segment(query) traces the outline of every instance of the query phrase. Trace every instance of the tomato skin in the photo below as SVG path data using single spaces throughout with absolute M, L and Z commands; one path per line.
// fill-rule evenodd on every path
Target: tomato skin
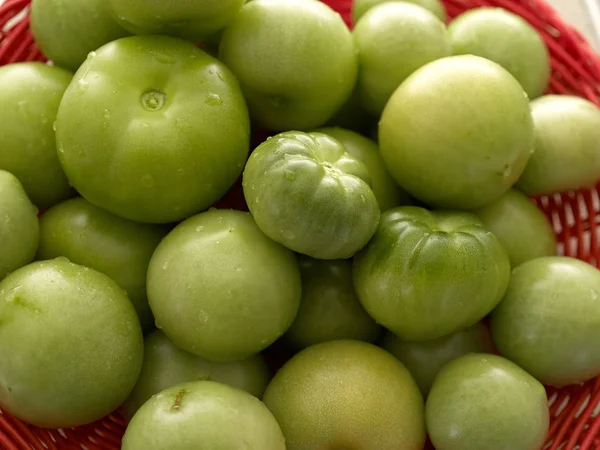
M 12 273 L 0 283 L 0 365 L 3 369 L 0 381 L 0 406 L 27 423 L 44 428 L 69 428 L 91 423 L 111 413 L 122 404 L 137 381 L 143 358 L 143 336 L 134 308 L 122 289 L 105 275 L 91 269 L 71 263 L 65 257 L 49 261 L 35 262 Z
M 219 50 L 219 58 L 229 67 L 239 80 L 247 100 L 252 118 L 259 124 L 273 131 L 306 130 L 321 126 L 333 117 L 351 95 L 356 83 L 358 71 L 358 61 L 351 33 L 339 14 L 320 1 L 293 0 L 280 1 L 264 0 L 254 0 L 247 3 L 224 31 Z
M 189 40 L 193 42 L 201 42 L 208 37 L 221 30 L 234 18 L 245 1 L 241 0 L 180 0 L 176 1 L 152 0 L 107 0 L 114 17 L 122 26 L 133 34 L 144 35 L 167 35 Z
M 363 107 L 373 115 L 380 116 L 391 96 L 401 83 L 416 70 L 428 63 L 452 55 L 452 48 L 445 24 L 430 12 L 419 6 L 404 2 L 393 1 L 378 5 L 367 12 L 356 25 L 353 32 L 355 43 L 358 50 L 360 69 L 357 87 Z
M 500 353 L 521 366 L 544 384 L 559 387 L 586 381 L 600 374 L 600 306 L 598 300 L 600 293 L 600 271 L 587 263 L 573 258 L 555 256 L 538 258 L 524 263 L 514 269 L 506 295 L 491 317 L 492 337 Z
M 286 334 L 286 340 L 296 348 L 305 348 L 319 343 L 341 339 L 350 339 L 361 340 L 370 342 L 375 340 L 381 332 L 380 326 L 369 316 L 360 303 L 355 292 L 352 279 L 352 265 L 350 260 L 336 260 L 326 261 L 300 256 L 299 262 L 302 278 L 302 298 L 299 311 L 294 322 Z
M 261 230 L 272 239 L 297 252 L 319 259 L 348 259 L 366 244 L 375 231 L 380 214 L 376 198 L 370 187 L 370 175 L 364 164 L 349 154 L 341 143 L 332 137 L 319 133 L 284 132 L 262 143 L 251 155 L 244 171 L 243 180 L 244 194 L 249 208 Z
M 402 0 L 408 3 L 412 3 L 422 7 L 430 11 L 437 16 L 440 20 L 445 21 L 447 14 L 445 7 L 440 0 Z M 370 9 L 380 4 L 387 2 L 389 0 L 355 0 L 353 3 L 353 9 L 352 11 L 354 24 Z
M 426 403 L 426 418 L 428 431 L 435 448 L 447 450 L 540 450 L 543 446 L 549 430 L 549 414 L 548 403 L 545 387 L 524 370 L 509 360 L 496 355 L 472 353 L 452 361 L 442 369 L 436 378 Z
M 244 360 L 225 363 L 215 363 L 189 353 L 176 347 L 161 330 L 157 330 L 146 336 L 144 344 L 144 360 L 140 376 L 136 385 L 123 407 L 126 416 L 131 419 L 141 406 L 155 394 L 179 384 L 199 380 L 208 380 L 226 384 L 233 387 L 244 390 L 258 398 L 262 397 L 269 380 L 269 374 L 267 365 L 261 355 L 254 355 Z
M 499 64 L 507 70 L 520 82 L 530 99 L 535 99 L 544 93 L 548 86 L 551 72 L 549 53 L 544 41 L 538 31 L 523 18 L 503 8 L 483 7 L 465 12 L 451 22 L 448 29 L 451 37 L 453 54 L 458 55 L 469 54 L 484 57 Z
M 11 272 L 33 261 L 38 246 L 40 230 L 36 207 L 32 205 L 21 184 L 15 176 L 8 172 L 0 170 L 0 217 L 2 221 L 2 227 L 0 227 L 0 281 Z
M 548 195 L 558 192 L 565 192 L 582 188 L 591 188 L 600 178 L 600 109 L 589 101 L 579 97 L 564 95 L 546 95 L 531 102 L 532 115 L 535 126 L 535 150 L 517 184 L 518 188 L 530 196 Z
M 459 330 L 447 336 L 428 341 L 416 342 L 403 341 L 389 331 L 385 336 L 383 347 L 399 359 L 408 369 L 426 397 L 437 375 L 444 366 L 454 359 L 470 353 L 494 353 L 494 348 L 489 329 L 481 322 L 472 327 Z
M 223 362 L 244 359 L 265 349 L 283 335 L 291 325 L 298 311 L 301 295 L 301 280 L 297 259 L 292 252 L 271 240 L 262 233 L 249 213 L 237 211 L 212 209 L 190 218 L 183 222 L 167 235 L 159 245 L 150 262 L 147 287 L 150 306 L 156 319 L 156 324 L 178 348 L 212 361 Z
M 76 71 L 85 60 L 90 52 L 95 50 L 109 42 L 131 34 L 118 24 L 105 0 L 33 0 L 31 7 L 31 29 L 37 43 L 44 55 L 56 64 L 69 70 Z
M 381 156 L 376 142 L 356 132 L 337 127 L 327 127 L 315 130 L 315 131 L 326 134 L 340 141 L 345 147 L 347 152 L 364 163 L 372 179 L 372 189 L 382 212 L 396 206 L 407 205 L 411 204 L 410 196 L 401 189 L 389 173 Z
M 379 128 L 379 143 L 382 155 L 391 174 L 408 193 L 432 207 L 450 209 L 472 209 L 480 207 L 498 198 L 514 185 L 523 172 L 534 148 L 534 130 L 528 98 L 517 80 L 498 64 L 480 57 L 462 55 L 439 59 L 420 68 L 406 79 L 392 95 L 382 115 Z
M 166 223 L 184 219 L 208 207 L 224 195 L 241 173 L 249 150 L 250 128 L 248 113 L 243 96 L 233 75 L 223 64 L 188 42 L 164 36 L 134 36 L 109 43 L 91 55 L 79 70 L 61 102 L 57 120 L 57 142 L 60 161 L 71 182 L 89 202 L 125 218 L 139 222 Z
M 493 232 L 502 244 L 507 252 L 511 261 L 511 266 L 515 267 L 529 260 L 545 256 L 552 256 L 556 254 L 557 239 L 551 224 L 541 210 L 526 196 L 516 189 L 511 189 L 497 200 L 486 205 L 474 211 L 488 229 Z
M 136 310 L 143 329 L 149 331 L 155 322 L 148 304 L 146 292 L 146 275 L 151 256 L 159 243 L 169 230 L 166 226 L 137 223 L 121 218 L 91 204 L 82 198 L 75 198 L 56 205 L 46 211 L 40 219 L 40 243 L 37 255 L 37 260 L 47 260 L 63 256 L 73 262 L 96 270 L 108 276 L 115 281 L 126 291 Z
M 407 206 L 391 209 L 383 214 L 377 232 L 367 247 L 356 256 L 354 263 L 354 281 L 359 299 L 369 314 L 379 323 L 404 340 L 413 341 L 436 339 L 475 324 L 495 308 L 506 291 L 510 274 L 510 266 L 508 256 L 495 236 L 484 228 L 477 217 L 469 213 L 449 211 L 431 212 L 420 207 Z
M 0 67 L 0 143 L 0 169 L 13 173 L 20 181 L 32 202 L 40 208 L 45 208 L 76 194 L 70 186 L 57 157 L 55 138 L 53 126 L 62 97 L 72 78 L 72 73 L 58 67 L 36 62 L 11 64 Z

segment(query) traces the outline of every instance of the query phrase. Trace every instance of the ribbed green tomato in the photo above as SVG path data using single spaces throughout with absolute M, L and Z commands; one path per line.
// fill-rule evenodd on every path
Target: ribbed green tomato
M 555 255 L 557 242 L 551 223 L 537 206 L 525 195 L 519 191 L 511 189 L 499 199 L 484 206 L 474 211 L 488 229 L 493 232 L 502 244 L 507 252 L 513 268 L 526 261 L 540 257 Z
M 201 357 L 193 355 L 175 346 L 162 331 L 157 330 L 146 337 L 144 345 L 144 360 L 138 382 L 124 405 L 125 414 L 130 419 L 141 406 L 154 395 L 177 384 L 201 380 L 213 381 L 225 384 L 244 390 L 258 398 L 262 397 L 269 380 L 269 370 L 262 356 L 255 355 L 240 361 L 222 363 L 209 361 Z
M 91 204 L 82 198 L 75 198 L 56 205 L 46 211 L 40 220 L 40 242 L 37 259 L 52 259 L 63 256 L 73 262 L 96 270 L 107 275 L 123 288 L 135 307 L 143 329 L 148 330 L 153 324 L 154 320 L 148 304 L 146 292 L 146 276 L 150 259 L 156 247 L 169 230 L 166 226 L 136 223 L 114 215 Z
M 179 225 L 164 238 L 153 255 L 149 266 L 147 287 L 150 306 L 155 316 L 157 326 L 181 349 L 213 361 L 233 361 L 243 359 L 262 351 L 287 331 L 297 314 L 301 296 L 301 279 L 296 257 L 291 251 L 274 242 L 262 233 L 249 213 L 229 210 L 210 210 L 187 219 Z
M 302 298 L 299 312 L 286 337 L 297 348 L 309 347 L 318 343 L 340 339 L 352 339 L 368 341 L 372 341 L 376 339 L 381 330 L 380 326 L 368 315 L 358 300 L 352 281 L 352 265 L 350 260 L 323 261 L 301 256 L 299 260 L 302 279 Z
M 411 202 L 409 195 L 401 189 L 389 173 L 380 154 L 377 144 L 372 140 L 356 132 L 336 127 L 326 127 L 315 131 L 326 134 L 340 141 L 344 146 L 347 152 L 364 163 L 371 177 L 372 189 L 382 212 L 393 207 L 410 204 Z
M 384 338 L 384 348 L 398 358 L 407 368 L 419 386 L 424 395 L 428 394 L 436 376 L 447 363 L 461 356 L 471 353 L 492 353 L 494 348 L 488 328 L 481 322 L 467 329 L 461 329 L 447 336 L 432 340 L 416 342 L 403 341 L 389 331 Z
M 260 145 L 251 155 L 244 170 L 243 183 L 245 199 L 258 225 L 267 236 L 293 250 L 318 259 L 347 259 L 367 244 L 375 231 L 380 215 L 379 206 L 370 185 L 371 177 L 365 165 L 356 158 L 350 155 L 339 141 L 322 133 L 305 133 L 292 131 L 279 134 Z
M 392 209 L 383 214 L 377 232 L 367 247 L 357 255 L 354 265 L 354 281 L 360 301 L 373 318 L 404 340 L 429 340 L 447 335 L 459 329 L 474 325 L 497 306 L 506 290 L 510 275 L 510 265 L 508 257 L 497 238 L 485 228 L 477 217 L 470 213 L 447 211 L 431 212 L 419 207 L 406 206 Z
M 446 365 L 436 378 L 426 403 L 427 430 L 436 449 L 445 450 L 542 450 L 549 428 L 549 412 L 546 392 L 542 384 L 514 363 L 499 356 L 473 353 L 459 358 Z
M 1 225 L 0 230 L 0 281 L 9 273 L 29 263 L 34 259 L 39 240 L 39 224 L 37 216 L 37 208 L 32 205 L 21 184 L 15 176 L 8 172 L 0 170 L 0 221 Z
M 75 71 L 85 60 L 89 53 L 109 42 L 130 35 L 128 31 L 121 27 L 113 16 L 107 1 L 103 0 L 33 0 L 31 7 L 31 28 L 37 44 L 46 56 L 59 66 Z
M 35 62 L 11 64 L 0 67 L 0 169 L 11 172 L 18 178 L 32 202 L 40 208 L 45 208 L 74 195 L 58 159 L 56 145 L 55 134 L 53 127 L 62 97 L 72 78 L 72 73 L 58 67 Z
M 134 36 L 114 41 L 100 48 L 81 66 L 61 101 L 56 124 L 56 136 L 60 161 L 71 183 L 90 202 L 117 215 L 139 222 L 166 223 L 181 220 L 207 208 L 225 194 L 241 173 L 249 151 L 250 127 L 246 104 L 235 77 L 224 65 L 189 42 L 165 36 Z

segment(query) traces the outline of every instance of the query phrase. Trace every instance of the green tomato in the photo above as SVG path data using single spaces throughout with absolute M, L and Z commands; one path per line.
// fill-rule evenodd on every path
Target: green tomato
M 379 116 L 393 93 L 404 80 L 416 70 L 429 62 L 452 55 L 452 50 L 445 24 L 425 8 L 408 3 L 392 1 L 377 6 L 369 10 L 357 23 L 353 33 L 359 57 L 360 70 L 358 82 L 358 89 L 363 107 L 372 114 Z
M 354 260 L 354 281 L 359 299 L 369 314 L 403 340 L 412 341 L 429 340 L 439 338 L 475 324 L 495 308 L 506 291 L 510 275 L 510 263 L 505 251 L 495 236 L 485 229 L 477 217 L 469 213 L 449 211 L 431 212 L 419 207 L 408 206 L 391 209 L 383 214 L 377 232 L 367 247 Z
M 88 201 L 124 218 L 142 222 L 167 223 L 185 218 L 208 207 L 225 194 L 240 175 L 249 150 L 249 118 L 242 94 L 233 75 L 223 64 L 188 42 L 164 36 L 136 36 L 118 40 L 103 46 L 82 65 L 64 96 L 57 118 L 57 137 L 59 157 L 70 181 Z
M 529 261 L 514 269 L 506 295 L 492 316 L 492 336 L 500 353 L 521 366 L 544 384 L 560 387 L 589 380 L 600 374 L 600 272 L 592 266 L 576 259 L 564 257 L 544 257 Z
M 341 16 L 323 3 L 315 0 L 288 0 L 284 1 L 254 0 L 245 5 L 224 32 L 220 48 L 220 59 L 230 68 L 240 81 L 249 106 L 251 116 L 260 124 L 275 131 L 304 130 L 323 125 L 339 110 L 352 93 L 357 79 L 358 63 L 352 36 Z
M 355 293 L 352 278 L 352 266 L 350 261 L 346 260 L 323 261 L 301 256 L 300 261 L 300 267 L 302 278 L 302 299 L 298 314 L 287 334 L 287 340 L 297 348 L 304 348 L 318 343 L 342 339 L 352 339 L 368 341 L 376 340 L 380 332 L 380 327 L 367 313 L 361 305 Z
M 17 270 L 0 282 L 0 405 L 20 419 L 38 427 L 55 428 L 69 428 L 93 422 L 114 411 L 127 397 L 137 381 L 143 358 L 143 335 L 133 307 L 122 289 L 105 275 L 88 268 L 71 263 L 64 257 L 52 261 L 36 262 Z
M 423 398 L 407 369 L 394 357 L 376 346 L 358 341 L 343 340 L 318 344 L 302 351 L 285 364 L 277 373 L 265 392 L 264 401 L 280 424 L 286 439 L 286 450 L 344 449 L 361 450 L 422 450 L 425 443 L 425 432 Z
M 319 259 L 348 259 L 366 245 L 376 229 L 380 213 L 376 198 L 369 185 L 371 178 L 366 166 L 358 159 L 350 155 L 340 141 L 321 133 L 305 133 L 292 131 L 279 134 L 260 145 L 251 155 L 244 170 L 243 179 L 244 195 L 249 208 L 261 230 L 272 239 L 297 252 Z
M 146 337 L 144 345 L 144 360 L 139 380 L 124 405 L 124 410 L 127 417 L 131 419 L 141 406 L 154 395 L 162 391 L 178 384 L 201 380 L 215 381 L 243 390 L 259 398 L 263 395 L 269 380 L 269 373 L 268 368 L 262 356 L 256 355 L 244 360 L 234 362 L 220 363 L 212 362 L 184 351 L 175 346 L 165 335 L 162 331 L 158 330 Z
M 519 81 L 530 98 L 535 98 L 543 94 L 548 86 L 551 70 L 548 50 L 539 32 L 523 18 L 502 8 L 483 7 L 468 11 L 452 21 L 448 28 L 452 44 L 453 54 L 458 55 L 470 54 L 486 58 L 499 64 L 507 70 Z
M 326 134 L 336 139 L 342 143 L 349 154 L 364 163 L 369 173 L 372 180 L 372 190 L 382 212 L 393 207 L 403 205 L 407 205 L 411 203 L 410 197 L 397 184 L 388 171 L 380 154 L 377 144 L 372 140 L 365 137 L 358 133 L 340 128 L 330 127 L 332 128 L 322 128 L 315 131 Z
M 482 206 L 500 197 L 515 183 L 523 171 L 533 150 L 534 132 L 528 99 L 519 83 L 504 69 L 495 63 L 476 56 L 454 56 L 431 62 L 414 73 L 394 92 L 383 113 L 379 130 L 379 142 L 382 155 L 396 181 L 411 194 L 428 204 L 443 208 L 470 209 Z
M 600 179 L 600 109 L 587 100 L 579 97 L 561 95 L 548 95 L 531 102 L 531 108 L 535 129 L 535 151 L 517 184 L 518 188 L 531 196 L 535 196 L 591 187 Z
M 551 224 L 543 213 L 527 196 L 516 190 L 511 189 L 499 199 L 475 211 L 475 213 L 487 228 L 494 233 L 507 252 L 512 266 L 515 267 L 526 261 L 544 256 L 551 256 L 556 254 L 557 241 Z
M 229 210 L 211 210 L 188 219 L 174 229 L 159 245 L 151 260 L 148 273 L 148 298 L 158 326 L 181 349 L 213 361 L 233 361 L 246 358 L 263 350 L 285 333 L 292 323 L 299 308 L 301 293 L 301 279 L 297 261 L 294 254 L 265 236 L 248 213 Z
M 0 229 L 0 281 L 13 271 L 33 261 L 38 247 L 39 237 L 39 224 L 37 216 L 37 208 L 31 203 L 18 179 L 8 172 L 0 170 L 0 221 L 3 225 Z
M 135 34 L 150 34 L 174 36 L 196 42 L 201 41 L 222 29 L 234 18 L 244 3 L 244 0 L 180 0 L 176 1 L 154 0 L 107 0 L 115 18 L 120 22 L 123 27 Z
M 130 35 L 127 31 L 119 25 L 113 16 L 105 0 L 33 0 L 31 7 L 31 28 L 37 44 L 46 56 L 58 65 L 74 71 L 83 63 L 90 52 L 113 40 Z
M 470 353 L 494 353 L 494 348 L 489 331 L 484 324 L 479 323 L 472 327 L 459 330 L 447 336 L 428 341 L 416 342 L 403 341 L 392 333 L 385 334 L 383 347 L 399 359 L 409 370 L 425 397 L 430 390 L 435 378 L 442 368 L 452 360 Z
M 72 78 L 72 74 L 62 69 L 36 62 L 12 64 L 0 67 L 0 139 L 0 169 L 11 172 L 19 179 L 32 202 L 40 208 L 46 208 L 75 194 L 70 187 L 57 157 L 53 126 L 62 97 Z
M 453 361 L 443 368 L 436 379 L 427 400 L 426 409 L 427 428 L 435 448 L 446 450 L 541 450 L 549 429 L 549 413 L 545 389 L 539 382 L 515 364 L 499 356 L 483 354 L 469 354 Z
M 261 401 L 244 391 L 219 383 L 208 381 L 198 381 L 176 385 L 154 396 L 140 408 L 130 423 L 123 438 L 122 450 L 164 450 L 168 449 L 187 450 L 209 449 L 286 450 L 285 440 L 279 426 L 273 416 Z
M 447 17 L 447 13 L 444 4 L 439 0 L 403 0 L 404 3 L 412 3 L 428 10 L 438 17 L 442 21 L 446 21 Z M 389 0 L 354 0 L 352 10 L 353 22 L 356 24 L 364 14 L 372 8 L 380 4 L 389 2 Z
M 135 223 L 116 216 L 93 205 L 80 197 L 56 205 L 45 212 L 40 221 L 40 243 L 37 255 L 38 259 L 45 260 L 63 256 L 73 262 L 96 270 L 108 276 L 119 284 L 126 292 L 135 307 L 143 329 L 147 330 L 152 326 L 154 320 L 148 304 L 146 293 L 146 275 L 150 259 L 155 249 L 168 230 L 161 226 Z

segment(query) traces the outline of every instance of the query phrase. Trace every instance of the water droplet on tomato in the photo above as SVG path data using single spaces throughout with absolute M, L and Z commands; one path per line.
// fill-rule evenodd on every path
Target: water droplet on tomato
M 89 87 L 89 82 L 84 79 L 81 79 L 78 83 L 79 89 L 83 92 L 87 91 Z
M 509 165 L 505 165 L 503 173 L 503 177 L 507 178 L 508 177 L 511 175 L 512 171 L 512 167 Z
M 220 80 L 222 81 L 224 80 L 224 76 L 221 72 L 217 71 L 217 75 Z
M 599 295 L 597 291 L 593 289 L 589 291 L 591 292 L 590 293 L 592 300 L 597 300 L 599 297 Z
M 222 98 L 217 94 L 209 94 L 206 99 L 205 103 L 212 106 L 222 106 L 223 102 Z
M 196 228 L 196 232 L 203 232 L 204 230 L 204 226 L 199 226 Z
M 94 51 L 92 51 L 88 53 L 87 58 L 87 59 L 91 60 L 92 59 L 96 56 L 96 52 Z
M 167 270 L 169 266 L 169 262 L 164 262 L 163 266 L 162 264 L 162 269 L 165 270 Z
M 105 108 L 103 115 L 104 119 L 110 119 L 111 115 L 110 110 L 106 109 Z
M 283 237 L 288 240 L 294 240 L 296 237 L 295 233 L 293 231 L 289 230 L 281 230 Z
M 361 200 L 362 203 L 365 204 L 366 204 L 366 198 L 365 196 L 361 194 L 360 196 Z
M 153 55 L 156 60 L 157 61 L 164 64 L 174 64 L 176 60 L 175 57 L 169 54 L 158 52 L 154 52 Z
M 56 132 L 57 127 L 56 122 L 57 121 L 54 121 L 52 127 L 53 131 Z
M 284 170 L 284 177 L 289 181 L 295 181 L 296 177 L 296 176 L 294 172 L 290 170 Z

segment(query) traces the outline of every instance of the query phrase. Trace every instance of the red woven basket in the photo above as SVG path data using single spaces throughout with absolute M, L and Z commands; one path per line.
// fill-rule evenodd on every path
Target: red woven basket
M 585 97 L 600 107 L 600 57 L 594 53 L 580 33 L 564 23 L 553 9 L 540 0 L 444 0 L 450 19 L 469 9 L 484 6 L 501 6 L 523 17 L 539 30 L 550 51 L 553 72 L 549 92 L 557 94 L 572 94 Z M 119 450 L 126 424 L 119 411 L 93 424 L 73 429 L 55 430 L 40 429 L 26 424 L 0 409 L 0 450 Z M 552 422 L 545 450 L 583 450 L 600 449 L 600 378 L 587 383 L 558 390 L 549 388 L 548 395 Z M 597 233 L 600 220 L 600 183 L 593 189 L 542 197 L 534 200 L 552 222 L 559 241 L 559 254 L 576 257 L 600 267 L 600 250 Z M 0 8 L 0 65 L 23 61 L 45 61 L 45 57 L 36 46 L 29 25 L 28 8 L 31 0 L 7 0 Z M 350 24 L 351 0 L 323 0 L 342 14 Z M 238 185 L 226 197 L 221 205 L 234 207 L 244 205 Z

